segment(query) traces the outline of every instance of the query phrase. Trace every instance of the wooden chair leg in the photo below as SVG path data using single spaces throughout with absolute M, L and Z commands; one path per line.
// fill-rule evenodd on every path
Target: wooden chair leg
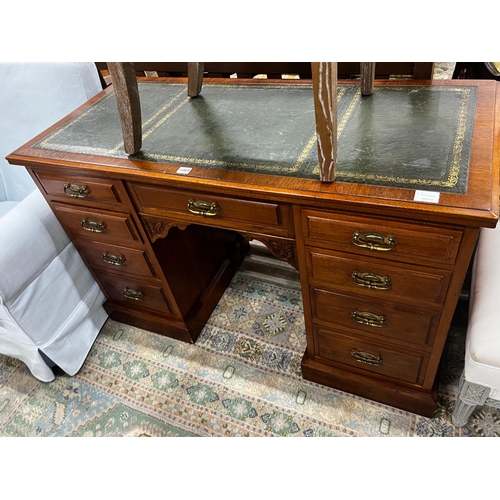
M 142 143 L 142 124 L 139 94 L 137 80 L 133 63 L 113 62 L 108 62 L 107 64 L 114 90 L 122 129 L 125 152 L 129 155 L 137 153 L 141 149 Z
M 194 62 L 188 62 L 188 97 L 194 97 L 198 96 L 201 92 L 203 80 L 204 67 L 204 63 Z
M 320 180 L 324 182 L 330 182 L 334 181 L 336 173 L 335 171 L 337 158 L 337 62 L 330 62 L 328 63 L 311 63 L 313 85 L 318 154 L 320 175 Z
M 375 67 L 376 63 L 372 62 L 360 62 L 361 84 L 361 94 L 367 96 L 372 94 L 374 89 L 375 71 Z

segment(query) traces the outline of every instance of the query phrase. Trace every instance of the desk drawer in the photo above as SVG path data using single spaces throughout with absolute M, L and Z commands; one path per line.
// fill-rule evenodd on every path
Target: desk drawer
M 46 193 L 52 196 L 60 196 L 71 201 L 120 203 L 119 188 L 120 182 L 107 179 L 84 177 L 86 176 L 78 176 L 58 174 L 42 171 L 38 171 L 36 174 Z
M 265 202 L 254 200 L 227 197 L 208 193 L 170 189 L 154 186 L 139 184 L 134 184 L 134 188 L 141 206 L 141 211 L 154 214 L 158 210 L 175 213 L 176 218 L 180 217 L 186 220 L 195 221 L 205 224 L 224 225 L 236 227 L 244 226 L 259 228 L 279 228 L 287 235 L 291 224 L 290 210 L 288 206 L 281 206 L 277 203 Z M 227 224 L 218 224 L 222 221 Z
M 136 249 L 124 247 L 83 238 L 77 238 L 76 243 L 79 248 L 93 267 L 100 268 L 127 275 L 135 275 L 150 278 L 155 277 L 155 275 L 145 251 L 141 249 Z
M 416 344 L 430 344 L 433 340 L 440 313 L 423 309 L 410 308 L 393 304 L 389 305 L 379 301 L 362 299 L 357 297 L 339 294 L 317 288 L 311 287 L 311 297 L 313 318 L 327 323 L 332 326 L 350 330 L 354 332 L 362 332 L 380 337 L 386 337 Z
M 318 355 L 323 358 L 329 360 L 361 370 L 389 377 L 412 384 L 422 383 L 423 376 L 428 357 L 426 353 L 402 350 L 374 342 L 366 341 L 319 328 L 316 331 Z
M 382 259 L 358 258 L 349 258 L 349 254 L 343 254 L 321 249 L 306 248 L 308 276 L 311 283 L 337 289 L 344 292 L 358 294 L 379 299 L 415 304 L 418 299 L 418 306 L 436 307 L 443 304 L 451 277 L 451 271 L 394 263 Z
M 426 261 L 433 264 L 444 264 L 450 266 L 454 263 L 460 244 L 462 233 L 458 230 L 406 223 L 381 220 L 375 218 L 346 215 L 338 215 L 331 213 L 312 210 L 304 210 L 302 220 L 304 237 L 312 241 L 324 243 L 331 247 L 361 255 L 368 255 L 411 262 L 416 261 Z
M 122 303 L 134 308 L 145 308 L 157 311 L 161 313 L 172 314 L 168 301 L 163 292 L 161 286 L 153 285 L 145 283 L 132 279 L 124 279 L 109 275 L 103 273 L 99 275 L 99 279 L 109 297 Z
M 142 243 L 137 230 L 133 222 L 127 214 L 86 208 L 77 208 L 53 203 L 52 207 L 57 217 L 66 230 L 76 236 L 90 236 L 99 241 L 107 241 L 119 244 L 136 245 Z

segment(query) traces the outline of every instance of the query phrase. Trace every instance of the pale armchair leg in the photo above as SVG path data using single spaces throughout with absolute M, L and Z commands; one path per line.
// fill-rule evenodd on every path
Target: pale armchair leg
M 460 427 L 466 425 L 470 416 L 477 406 L 482 406 L 486 401 L 490 393 L 490 388 L 467 381 L 462 373 L 460 384 L 460 391 L 455 408 L 452 415 L 452 421 L 455 426 Z

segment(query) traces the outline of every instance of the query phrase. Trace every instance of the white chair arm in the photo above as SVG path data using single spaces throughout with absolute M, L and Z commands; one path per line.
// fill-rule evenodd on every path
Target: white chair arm
M 40 193 L 37 189 L 19 203 L 0 220 L 0 281 L 0 298 L 4 304 L 8 305 L 12 303 L 27 286 L 35 280 L 52 261 L 69 243 L 69 239 Z

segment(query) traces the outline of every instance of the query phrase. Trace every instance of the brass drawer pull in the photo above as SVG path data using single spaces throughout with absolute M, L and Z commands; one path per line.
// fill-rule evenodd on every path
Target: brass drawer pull
M 366 272 L 359 272 L 355 270 L 351 275 L 352 282 L 357 285 L 365 287 L 370 289 L 381 290 L 390 290 L 392 286 L 392 279 L 388 276 L 382 276 L 374 273 Z
M 396 240 L 395 236 L 390 235 L 386 236 L 379 233 L 373 232 L 363 232 L 355 231 L 352 236 L 352 243 L 357 246 L 362 248 L 366 248 L 370 250 L 381 251 L 389 251 L 393 250 L 396 244 Z
M 84 219 L 81 223 L 82 226 L 85 230 L 96 233 L 101 233 L 105 231 L 106 227 L 106 225 L 102 222 L 95 221 L 90 219 Z
M 86 186 L 80 186 L 76 184 L 65 184 L 64 187 L 64 191 L 67 196 L 74 198 L 85 198 L 89 193 L 90 192 Z
M 107 263 L 112 265 L 121 266 L 125 264 L 125 260 L 126 260 L 123 256 L 119 256 L 105 252 L 104 254 L 103 252 L 102 260 Z
M 351 312 L 351 318 L 358 323 L 373 327 L 379 327 L 377 328 L 385 327 L 388 319 L 384 316 L 379 316 L 369 312 L 365 312 L 359 311 L 356 309 Z
M 374 366 L 380 366 L 383 364 L 383 360 L 381 356 L 374 355 L 366 352 L 361 352 L 354 349 L 351 352 L 351 356 L 355 361 L 366 364 Z
M 144 299 L 144 294 L 141 292 L 137 291 L 127 288 L 125 288 L 122 293 L 124 297 L 128 298 L 129 299 L 140 301 Z
M 197 215 L 208 216 L 215 216 L 219 211 L 219 206 L 214 202 L 212 203 L 200 200 L 196 200 L 190 199 L 187 204 L 188 210 L 192 213 Z

